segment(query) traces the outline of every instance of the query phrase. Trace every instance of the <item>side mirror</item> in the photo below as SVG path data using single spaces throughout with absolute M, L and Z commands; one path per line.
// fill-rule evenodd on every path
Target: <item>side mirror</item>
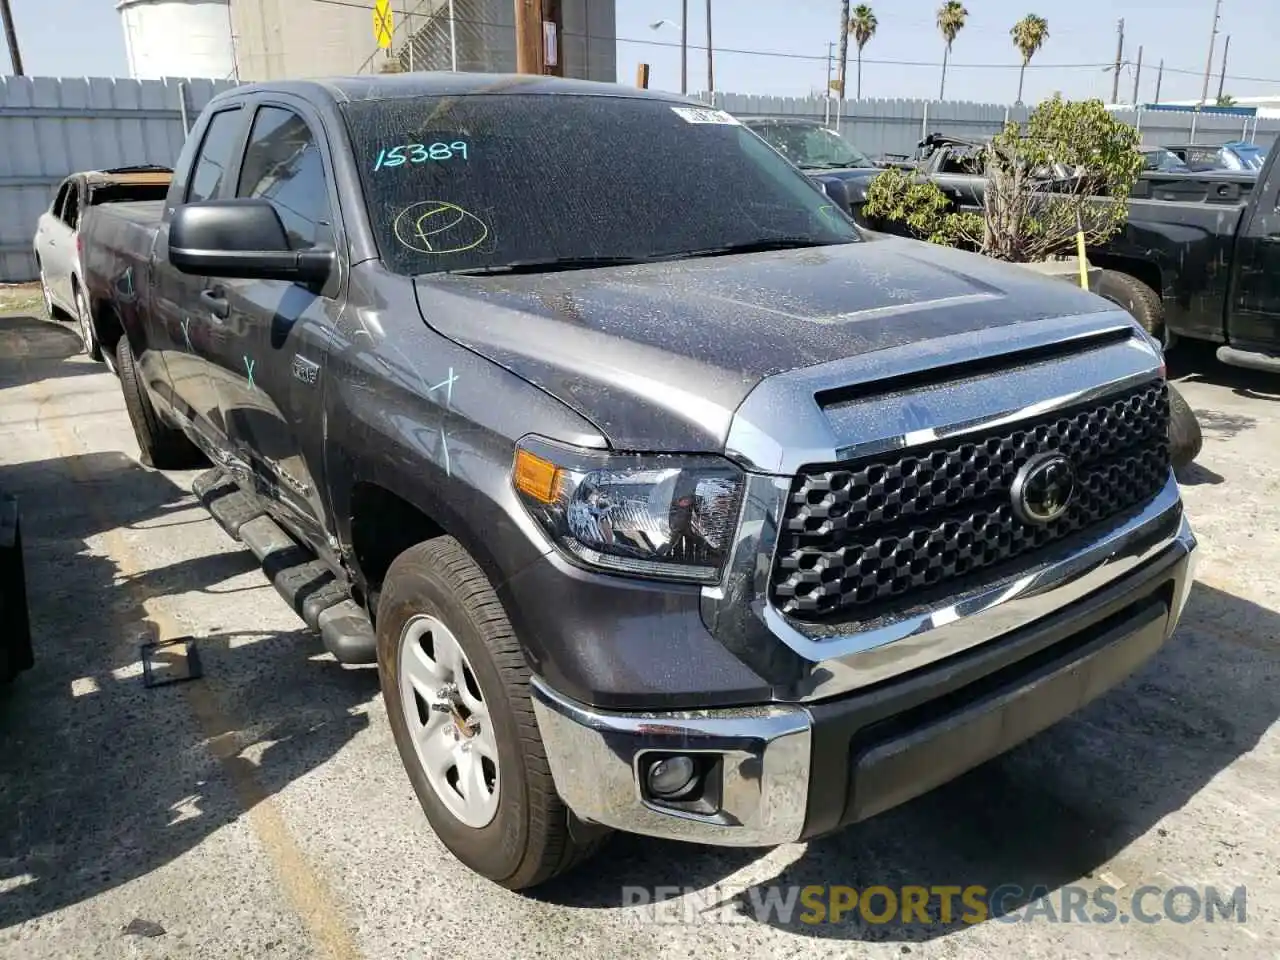
M 260 198 L 239 198 L 191 203 L 177 207 L 169 224 L 169 261 L 182 273 L 223 278 L 270 279 L 294 282 L 304 286 L 323 285 L 333 269 L 335 256 L 332 250 L 292 250 L 284 227 L 271 202 Z
M 847 184 L 841 180 L 833 178 L 831 179 L 822 179 L 818 181 L 819 185 L 828 198 L 840 209 L 847 212 L 851 206 L 851 197 Z

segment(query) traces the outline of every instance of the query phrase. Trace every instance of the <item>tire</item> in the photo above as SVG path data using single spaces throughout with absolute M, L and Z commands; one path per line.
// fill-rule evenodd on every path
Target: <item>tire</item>
M 1202 431 L 1194 412 L 1183 396 L 1173 385 L 1169 383 L 1170 425 L 1170 454 L 1175 471 L 1190 465 L 1199 455 L 1202 449 L 1203 441 Z
M 50 320 L 56 320 L 54 305 L 48 287 L 46 278 L 43 270 L 43 266 L 37 260 L 37 264 L 39 271 L 39 278 L 43 302 L 46 318 Z
M 1103 269 L 1100 274 L 1097 286 L 1097 293 L 1129 312 L 1149 334 L 1163 341 L 1165 336 L 1163 303 L 1160 294 L 1142 281 L 1130 275 L 1115 270 Z
M 407 549 L 389 567 L 378 603 L 377 640 L 380 681 L 394 738 L 415 793 L 435 833 L 456 858 L 478 874 L 512 890 L 538 885 L 582 862 L 598 849 L 608 832 L 583 826 L 559 800 L 533 711 L 529 687 L 530 672 L 502 606 L 483 572 L 454 538 L 442 536 Z M 468 719 L 479 719 L 474 734 L 456 733 L 467 728 L 451 718 L 437 721 L 440 743 L 425 749 L 457 753 L 471 736 L 482 761 L 486 750 L 496 751 L 493 795 L 484 794 L 493 808 L 490 820 L 474 819 L 470 826 L 451 806 L 459 802 L 435 786 L 410 731 L 410 724 L 420 731 L 439 714 L 444 715 L 453 701 L 461 713 L 478 704 Z M 426 674 L 415 654 L 430 647 L 426 656 L 451 661 L 442 651 L 451 641 L 461 650 L 466 671 L 457 685 L 463 689 L 456 698 L 435 699 L 436 711 L 425 711 L 409 673 L 434 684 L 443 673 Z M 433 631 L 420 642 L 413 635 L 427 624 Z M 425 745 L 435 740 L 435 733 L 421 737 Z M 493 738 L 485 745 L 486 729 Z M 459 761 L 458 780 L 464 776 Z
M 136 363 L 127 337 L 122 335 L 118 341 L 116 349 L 117 369 L 127 412 L 140 450 L 140 459 L 143 464 L 162 470 L 184 469 L 201 465 L 206 460 L 196 446 L 179 430 L 162 422 L 155 410 L 140 380 Z
M 78 325 L 83 351 L 92 361 L 99 362 L 103 360 L 103 354 L 97 335 L 91 312 L 82 288 L 77 282 L 74 290 Z

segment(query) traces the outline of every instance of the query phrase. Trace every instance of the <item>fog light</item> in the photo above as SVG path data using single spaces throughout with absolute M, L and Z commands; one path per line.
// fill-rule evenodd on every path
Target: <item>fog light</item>
M 682 755 L 676 755 L 659 760 L 649 766 L 646 779 L 648 788 L 654 796 L 669 799 L 675 799 L 689 792 L 696 783 L 696 766 L 692 758 Z

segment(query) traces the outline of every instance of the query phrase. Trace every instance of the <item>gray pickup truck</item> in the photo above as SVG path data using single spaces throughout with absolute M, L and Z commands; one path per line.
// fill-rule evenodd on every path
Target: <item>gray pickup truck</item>
M 189 465 L 199 450 L 214 463 L 194 487 L 220 525 L 251 548 L 280 592 L 340 662 L 377 662 L 394 739 L 428 820 L 445 844 L 476 872 L 514 889 L 543 882 L 591 853 L 611 829 L 712 844 L 759 846 L 819 837 L 901 803 L 994 756 L 1100 695 L 1158 650 L 1175 627 L 1189 592 L 1194 541 L 1169 464 L 1165 370 L 1159 344 L 1113 304 L 1069 285 L 965 253 L 863 233 L 814 183 L 728 114 L 657 92 L 551 78 L 418 74 L 240 86 L 207 105 L 178 161 L 166 201 L 105 207 L 84 239 L 87 286 L 98 340 L 113 350 L 142 455 L 159 469 Z

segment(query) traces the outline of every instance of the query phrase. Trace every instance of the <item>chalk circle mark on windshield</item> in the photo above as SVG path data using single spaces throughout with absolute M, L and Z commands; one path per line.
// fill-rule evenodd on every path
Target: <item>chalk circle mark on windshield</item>
M 453 203 L 431 200 L 412 204 L 397 215 L 393 227 L 397 240 L 406 247 L 420 253 L 431 255 L 442 255 L 463 253 L 477 248 L 490 237 L 490 229 L 487 223 L 476 215 Z

